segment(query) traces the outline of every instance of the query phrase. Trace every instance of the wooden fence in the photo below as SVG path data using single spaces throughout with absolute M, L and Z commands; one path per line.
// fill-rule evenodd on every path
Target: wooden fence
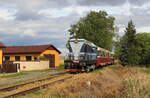
M 7 63 L 0 65 L 0 73 L 12 73 L 20 71 L 19 70 L 19 64 Z

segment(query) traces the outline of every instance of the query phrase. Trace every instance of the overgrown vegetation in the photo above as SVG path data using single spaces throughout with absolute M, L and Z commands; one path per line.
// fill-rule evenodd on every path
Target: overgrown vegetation
M 149 85 L 150 81 L 150 75 L 146 73 L 145 74 L 145 70 L 147 73 L 148 69 L 149 71 L 150 69 L 144 68 L 140 69 L 142 68 L 135 68 L 131 69 L 130 67 L 130 71 L 126 77 L 123 81 L 122 83 L 123 87 L 121 94 L 122 98 L 149 98 L 150 96 L 150 83 Z M 134 75 L 135 70 L 136 72 Z
M 28 97 L 37 98 L 82 98 L 149 98 L 150 96 L 150 92 L 149 94 L 150 88 L 150 75 L 144 72 L 146 70 L 150 70 L 149 68 L 129 67 L 124 67 L 117 65 L 119 66 L 111 66 L 100 69 L 95 72 L 89 73 L 88 74 L 86 73 L 74 75 L 75 76 L 71 79 L 67 80 L 64 82 L 57 84 L 52 85 L 54 86 L 49 86 L 49 88 L 44 90 L 41 91 L 45 93 L 43 93 L 38 94 L 34 93 L 26 96 L 24 98 Z

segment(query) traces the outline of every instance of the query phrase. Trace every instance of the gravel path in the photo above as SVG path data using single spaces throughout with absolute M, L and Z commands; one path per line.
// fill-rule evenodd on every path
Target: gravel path
M 44 76 L 46 75 L 59 73 L 59 71 L 47 71 L 43 72 L 29 72 L 28 74 L 20 76 L 13 78 L 5 79 L 1 81 L 0 80 L 0 85 L 10 84 L 15 83 L 21 81 L 23 81 L 33 79 Z

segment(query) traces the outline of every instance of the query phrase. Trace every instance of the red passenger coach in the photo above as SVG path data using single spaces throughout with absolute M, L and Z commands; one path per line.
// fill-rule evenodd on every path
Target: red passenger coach
M 114 58 L 113 60 L 114 53 L 99 47 L 97 49 L 97 56 L 98 54 L 97 59 L 97 64 L 95 65 L 99 66 L 112 65 L 114 62 Z

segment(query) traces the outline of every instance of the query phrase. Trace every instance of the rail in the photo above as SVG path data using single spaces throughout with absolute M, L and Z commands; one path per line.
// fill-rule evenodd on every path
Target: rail
M 9 95 L 2 96 L 2 98 L 13 98 L 18 96 L 25 95 L 34 91 L 35 91 L 46 88 L 50 85 L 52 85 L 52 84 L 65 81 L 67 79 L 72 78 L 72 76 L 62 79 L 52 82 L 38 86 L 33 88 L 21 91 L 16 92 L 12 94 L 7 94 Z
M 2 97 L 1 95 L 0 98 L 12 98 L 20 95 L 24 95 L 33 91 L 34 91 L 48 87 L 48 86 L 53 84 L 56 83 L 65 81 L 65 80 L 70 78 L 73 76 L 67 76 L 66 78 L 66 72 L 61 72 L 63 73 L 58 73 L 51 76 L 47 78 L 37 80 L 30 82 L 25 83 L 12 86 L 3 88 L 0 89 L 0 93 L 2 93 Z M 32 86 L 30 87 L 30 85 L 34 85 Z M 63 79 L 58 79 L 61 78 Z M 27 88 L 28 86 L 29 88 Z M 23 89 L 24 88 L 26 89 Z

